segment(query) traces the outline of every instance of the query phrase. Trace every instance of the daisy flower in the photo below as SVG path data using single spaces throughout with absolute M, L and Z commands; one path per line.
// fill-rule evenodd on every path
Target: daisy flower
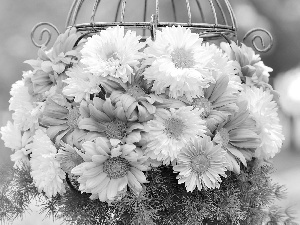
M 67 29 L 65 33 L 59 35 L 52 48 L 48 52 L 45 46 L 39 49 L 38 54 L 38 60 L 28 60 L 24 62 L 32 66 L 36 70 L 37 70 L 46 74 L 52 73 L 53 74 L 61 74 L 69 67 L 77 63 L 80 56 L 79 52 L 78 47 L 74 49 L 74 46 L 81 34 L 77 32 L 76 27 L 71 27 L 73 28 Z
M 157 102 L 158 103 L 162 103 L 163 101 L 161 98 L 154 94 L 151 94 L 149 89 L 150 89 L 141 75 L 144 70 L 138 70 L 135 75 L 131 75 L 131 83 L 128 82 L 124 83 L 120 83 L 119 87 L 112 91 L 110 98 L 112 102 L 116 104 L 117 108 L 121 107 L 125 111 L 128 116 L 129 120 L 131 120 L 137 116 L 138 121 L 143 122 L 153 119 L 156 108 L 153 104 Z
M 221 145 L 214 145 L 210 138 L 206 136 L 202 137 L 204 138 L 199 138 L 192 141 L 184 148 L 182 150 L 178 156 L 176 165 L 173 168 L 174 172 L 179 172 L 179 175 L 177 177 L 179 184 L 184 183 L 188 192 L 192 192 L 197 186 L 198 190 L 200 191 L 207 188 L 219 188 L 222 181 L 220 176 L 226 177 L 225 171 L 227 170 L 226 167 L 227 163 L 225 158 L 226 152 L 222 149 Z
M 215 52 L 213 54 L 212 60 L 208 63 L 207 67 L 212 71 L 214 79 L 216 80 L 225 75 L 228 76 L 229 80 L 228 84 L 228 88 L 233 90 L 234 92 L 243 90 L 242 89 L 241 80 L 239 76 L 241 70 L 240 65 L 237 61 L 230 59 L 226 53 L 221 49 L 217 46 L 213 44 L 206 43 L 206 47 L 210 49 L 211 52 Z
M 57 94 L 51 97 L 46 100 L 46 104 L 40 122 L 43 125 L 47 127 L 47 134 L 51 140 L 55 140 L 55 144 L 59 144 L 60 140 L 68 136 L 77 135 L 73 133 L 77 133 L 80 132 L 77 125 L 80 114 L 78 107 L 67 102 L 64 96 Z
M 101 80 L 97 77 L 90 73 L 84 70 L 83 66 L 79 65 L 76 65 L 69 69 L 65 74 L 69 77 L 63 81 L 63 82 L 67 84 L 63 89 L 63 94 L 70 97 L 75 97 L 74 100 L 76 102 L 80 102 L 84 99 L 89 99 L 90 95 L 93 94 L 98 93 L 101 91 L 100 84 Z
M 43 95 L 45 92 L 50 90 L 52 86 L 53 86 L 56 84 L 54 75 L 50 73 L 47 73 L 42 70 L 34 70 L 31 75 L 26 78 L 26 85 L 29 89 L 30 94 L 35 95 Z
M 202 39 L 196 33 L 192 33 L 191 30 L 181 27 L 173 27 L 164 28 L 160 31 L 156 31 L 156 40 L 152 41 L 148 38 L 148 46 L 144 51 L 149 58 L 145 63 L 150 66 L 145 70 L 144 75 L 149 82 L 153 82 L 153 86 L 152 90 L 157 94 L 165 93 L 167 88 L 169 88 L 169 96 L 176 99 L 178 97 L 185 95 L 189 100 L 198 96 L 203 96 L 203 88 L 208 87 L 210 82 L 215 82 L 211 72 L 207 66 L 213 56 L 213 52 L 202 43 Z
M 127 112 L 122 108 L 118 108 L 112 105 L 111 101 L 108 97 L 105 101 L 99 98 L 94 97 L 92 102 L 82 102 L 80 108 L 82 118 L 80 119 L 78 124 L 79 128 L 92 132 L 97 132 L 100 136 L 105 137 L 109 139 L 116 139 L 120 140 L 124 143 L 133 143 L 141 141 L 141 136 L 140 132 L 144 129 L 144 124 L 132 121 L 129 121 L 129 116 Z
M 176 159 L 182 148 L 191 140 L 197 138 L 204 135 L 206 127 L 205 126 L 205 121 L 201 119 L 200 114 L 201 116 L 202 111 L 197 109 L 193 110 L 193 106 L 187 106 L 177 109 L 171 108 L 170 111 L 163 109 L 157 109 L 153 120 L 147 122 L 147 126 L 145 130 L 147 133 L 145 137 L 147 142 L 145 147 L 147 155 L 151 158 L 159 161 L 163 161 L 165 165 L 168 164 L 172 161 Z
M 100 32 L 100 34 L 94 35 L 88 39 L 81 50 L 82 56 L 81 62 L 86 65 L 88 71 L 98 76 L 106 77 L 109 76 L 116 78 L 120 78 L 124 83 L 128 81 L 128 76 L 133 73 L 133 69 L 139 64 L 139 60 L 142 59 L 143 54 L 139 51 L 145 47 L 145 43 L 139 42 L 141 38 L 140 36 L 136 36 L 136 31 L 127 31 L 125 34 L 124 27 L 117 26 L 113 28 L 109 28 Z
M 9 106 L 9 110 L 15 111 L 12 115 L 15 124 L 19 129 L 24 131 L 34 127 L 37 126 L 38 122 L 38 117 L 32 112 L 36 109 L 36 105 L 34 103 L 34 97 L 30 95 L 28 91 L 28 87 L 25 84 L 25 80 L 23 79 L 24 80 L 19 80 L 13 84 L 10 93 L 12 97 L 11 97 L 9 101 L 10 105 Z
M 224 50 L 231 60 L 235 60 L 240 64 L 241 70 L 239 74 L 243 82 L 250 86 L 254 85 L 255 86 L 267 88 L 271 90 L 273 89 L 268 83 L 270 74 L 268 73 L 273 71 L 273 69 L 264 65 L 264 64 L 261 60 L 260 56 L 256 54 L 252 48 L 248 47 L 242 43 L 240 48 L 236 43 L 232 41 L 230 45 L 227 43 L 221 43 L 220 47 Z
M 77 148 L 70 145 L 62 142 L 61 145 L 62 145 L 59 149 L 57 155 L 56 153 L 56 158 L 60 163 L 62 170 L 68 174 L 71 174 L 71 170 L 83 162 L 83 158 L 77 153 L 79 150 Z
M 280 150 L 284 137 L 282 133 L 282 127 L 280 124 L 277 112 L 278 108 L 276 102 L 272 100 L 273 96 L 269 91 L 265 91 L 261 88 L 244 86 L 244 90 L 241 94 L 240 99 L 243 100 L 247 100 L 248 104 L 248 108 L 250 112 L 250 116 L 256 121 L 256 125 L 259 131 L 259 135 L 262 143 L 255 151 L 255 156 L 259 158 L 268 159 L 274 157 Z
M 237 173 L 241 172 L 237 159 L 241 162 L 246 166 L 246 160 L 250 160 L 254 155 L 255 150 L 258 148 L 261 143 L 255 123 L 253 119 L 249 118 L 249 112 L 247 109 L 247 102 L 242 102 L 238 105 L 240 110 L 226 120 L 224 123 L 220 124 L 215 132 L 215 137 L 214 135 L 213 141 L 218 144 L 221 144 L 223 148 L 227 151 L 226 157 L 229 164 L 228 169 Z
M 6 126 L 2 127 L 0 132 L 1 134 L 1 138 L 4 142 L 5 147 L 9 148 L 14 152 L 11 156 L 12 161 L 15 162 L 14 166 L 15 168 L 19 167 L 24 164 L 25 165 L 29 165 L 29 160 L 28 156 L 31 152 L 30 143 L 32 140 L 31 133 L 30 131 L 22 132 L 16 125 L 9 121 L 8 121 Z
M 65 188 L 64 186 L 63 179 L 65 179 L 65 172 L 61 169 L 60 164 L 55 158 L 57 150 L 45 132 L 41 130 L 37 130 L 33 138 L 33 142 L 31 148 L 32 152 L 30 161 L 31 169 L 31 175 L 36 186 L 39 192 L 45 192 L 46 196 L 50 198 L 50 197 L 54 196 L 58 193 L 61 194 L 65 192 Z
M 94 199 L 98 198 L 102 201 L 112 201 L 122 192 L 127 188 L 127 184 L 136 194 L 142 191 L 142 184 L 147 182 L 144 173 L 142 172 L 148 169 L 143 163 L 147 160 L 142 154 L 140 149 L 137 149 L 135 145 L 129 144 L 121 145 L 115 142 L 111 142 L 106 138 L 100 137 L 92 141 L 86 141 L 82 146 L 84 153 L 78 152 L 82 156 L 85 162 L 84 162 L 72 169 L 72 173 L 79 176 L 78 181 L 80 184 L 79 190 L 83 192 L 90 193 L 92 194 L 90 198 Z
M 229 76 L 225 75 L 221 75 L 216 81 L 216 83 L 210 84 L 210 86 L 204 89 L 204 96 L 200 97 L 194 98 L 192 102 L 190 102 L 185 99 L 180 99 L 185 103 L 194 107 L 202 110 L 201 118 L 205 120 L 207 128 L 212 132 L 218 127 L 218 125 L 226 121 L 228 117 L 234 113 L 239 109 L 236 103 L 237 103 L 238 93 L 239 93 L 236 89 L 230 88 L 229 83 Z

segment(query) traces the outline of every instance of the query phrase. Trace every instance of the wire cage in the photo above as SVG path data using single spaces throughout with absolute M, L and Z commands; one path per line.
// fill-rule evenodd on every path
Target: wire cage
M 197 33 L 206 41 L 225 39 L 229 42 L 230 40 L 237 41 L 237 22 L 231 5 L 229 0 L 74 0 L 69 11 L 66 22 L 66 28 L 71 27 L 76 27 L 78 31 L 87 34 L 96 33 L 108 27 L 117 26 L 122 26 L 126 29 L 136 30 L 137 34 L 141 35 L 144 40 L 150 36 L 155 41 L 155 34 L 157 29 L 170 26 L 180 26 L 188 28 Z M 271 49 L 273 41 L 271 34 L 267 31 L 261 28 L 257 28 L 249 31 L 245 36 L 243 40 L 250 38 L 255 49 L 260 52 L 265 52 Z M 53 24 L 44 22 L 36 25 L 33 29 L 31 34 L 31 38 L 35 46 L 40 47 L 49 43 L 52 35 L 49 29 L 45 28 L 41 30 L 39 38 L 41 42 L 44 33 L 48 34 L 46 42 L 40 45 L 34 40 L 35 32 L 40 26 L 50 26 L 59 34 L 58 30 Z M 269 45 L 266 47 L 261 34 L 265 33 L 270 39 Z M 257 40 L 261 43 L 262 49 L 255 44 Z M 260 32 L 260 34 L 252 35 L 256 32 Z
M 198 33 L 202 37 L 206 39 L 214 39 L 224 35 L 230 39 L 236 37 L 237 30 L 235 17 L 231 6 L 228 0 L 165 0 L 161 1 L 157 0 L 109 0 L 110 9 L 107 9 L 108 0 L 95 0 L 91 11 L 91 15 L 89 23 L 78 23 L 78 17 L 85 5 L 87 6 L 92 1 L 78 0 L 74 0 L 68 16 L 66 26 L 75 26 L 80 31 L 101 30 L 113 26 L 123 26 L 126 28 L 135 29 L 145 38 L 150 36 L 155 40 L 155 30 L 163 27 L 172 26 L 180 26 L 189 28 Z M 97 22 L 99 21 L 106 21 L 104 22 Z

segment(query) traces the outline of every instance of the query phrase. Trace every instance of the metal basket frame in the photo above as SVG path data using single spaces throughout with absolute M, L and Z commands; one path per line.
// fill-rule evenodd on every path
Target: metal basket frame
M 165 27 L 176 26 L 180 26 L 188 28 L 195 32 L 199 33 L 200 37 L 207 41 L 223 38 L 230 43 L 231 40 L 237 42 L 237 25 L 236 18 L 229 0 L 222 0 L 226 8 L 222 7 L 220 0 L 208 0 L 213 17 L 214 23 L 207 23 L 204 13 L 204 10 L 200 2 L 202 0 L 192 0 L 196 2 L 203 23 L 196 23 L 192 21 L 192 16 L 190 4 L 190 0 L 185 0 L 187 12 L 188 18 L 188 22 L 177 22 L 175 4 L 175 0 L 171 0 L 173 15 L 175 22 L 161 22 L 159 19 L 159 0 L 155 0 L 155 13 L 151 15 L 151 19 L 149 22 L 145 21 L 147 16 L 147 2 L 151 0 L 144 0 L 143 18 L 144 22 L 125 22 L 126 0 L 119 0 L 115 15 L 115 21 L 111 22 L 95 22 L 95 17 L 100 4 L 101 0 L 95 0 L 91 14 L 90 21 L 89 23 L 76 23 L 80 11 L 85 0 L 74 0 L 69 11 L 66 22 L 66 28 L 72 27 L 76 27 L 77 31 L 83 33 L 83 35 L 90 35 L 96 33 L 109 27 L 122 26 L 128 29 L 143 29 L 143 35 L 142 40 L 147 39 L 146 30 L 149 30 L 151 38 L 155 41 L 156 30 Z M 259 52 L 267 52 L 272 48 L 273 42 L 272 36 L 269 32 L 262 28 L 255 28 L 246 33 L 243 40 L 250 39 L 254 49 Z M 51 41 L 52 33 L 48 28 L 51 27 L 58 34 L 60 34 L 57 28 L 53 24 L 45 22 L 38 23 L 32 30 L 31 35 L 32 42 L 35 46 L 40 47 L 47 45 Z M 42 26 L 46 27 L 40 31 L 39 40 L 42 41 L 43 37 L 47 35 L 47 39 L 43 44 L 39 44 L 34 40 L 36 30 Z M 265 33 L 269 38 L 269 43 L 267 47 L 263 40 L 262 33 Z M 218 9 L 224 24 L 220 24 L 220 15 L 218 18 L 216 10 Z M 259 48 L 256 44 L 256 39 L 260 42 L 263 48 Z M 229 14 L 230 22 L 226 16 L 227 12 Z M 120 15 L 120 21 L 117 21 L 119 13 Z M 256 35 L 253 34 L 259 32 L 261 32 Z
M 188 18 L 187 23 L 181 23 L 177 22 L 175 7 L 175 1 L 171 0 L 173 13 L 175 22 L 163 22 L 159 21 L 159 0 L 155 0 L 155 13 L 151 17 L 151 21 L 147 22 L 146 21 L 147 4 L 148 0 L 144 0 L 144 12 L 143 16 L 144 20 L 143 22 L 127 22 L 124 20 L 126 8 L 126 0 L 119 0 L 118 6 L 116 10 L 114 22 L 95 22 L 94 19 L 101 1 L 102 0 L 95 0 L 91 18 L 89 23 L 76 24 L 78 14 L 85 0 L 74 0 L 68 15 L 66 23 L 66 27 L 75 26 L 80 31 L 97 31 L 105 29 L 108 27 L 117 26 L 123 26 L 128 29 L 133 28 L 143 29 L 143 35 L 145 39 L 145 29 L 149 30 L 152 38 L 155 39 L 155 34 L 156 30 L 163 27 L 178 26 L 189 28 L 196 32 L 198 32 L 201 37 L 209 39 L 219 38 L 221 36 L 229 36 L 231 39 L 236 37 L 237 31 L 236 19 L 232 8 L 228 0 L 224 0 L 227 9 L 223 8 L 219 0 L 215 0 L 215 4 L 212 0 L 208 0 L 211 8 L 214 19 L 214 23 L 193 23 L 190 5 L 190 0 L 185 0 Z M 206 21 L 201 4 L 199 0 L 195 0 L 201 17 L 202 21 Z M 221 15 L 225 24 L 219 24 L 218 17 L 216 11 L 216 7 L 218 7 L 221 13 Z M 229 23 L 224 11 L 229 12 L 230 19 L 232 24 Z M 121 18 L 118 23 L 117 19 L 121 9 Z

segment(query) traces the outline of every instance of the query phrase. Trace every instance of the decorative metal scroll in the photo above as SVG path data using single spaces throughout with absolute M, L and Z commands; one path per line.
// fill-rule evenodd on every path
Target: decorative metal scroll
M 34 26 L 31 32 L 31 39 L 33 44 L 37 47 L 47 46 L 51 40 L 52 36 L 52 33 L 50 29 L 48 28 L 52 28 L 59 36 L 60 33 L 56 26 L 50 23 L 46 22 L 41 22 Z M 38 36 L 39 36 L 39 41 L 42 41 L 44 36 L 46 36 L 46 41 L 40 44 L 35 41 L 36 33 L 37 29 L 41 27 L 44 27 L 40 32 Z
M 250 39 L 255 50 L 261 53 L 265 53 L 269 51 L 272 48 L 273 44 L 273 38 L 270 32 L 262 28 L 255 28 L 253 29 L 252 29 L 246 33 L 243 39 L 243 42 L 245 42 L 245 40 Z M 266 46 L 263 38 L 262 33 L 266 34 L 268 36 L 269 40 L 269 44 Z M 259 48 L 256 43 L 256 40 L 258 40 L 263 48 Z M 257 32 L 261 33 L 255 35 L 253 34 Z

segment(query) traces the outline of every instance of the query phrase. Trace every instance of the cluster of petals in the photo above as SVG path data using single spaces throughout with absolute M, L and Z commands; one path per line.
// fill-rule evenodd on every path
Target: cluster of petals
M 204 135 L 206 131 L 205 122 L 201 117 L 201 110 L 195 109 L 191 106 L 187 106 L 185 107 L 181 107 L 178 109 L 171 108 L 169 112 L 169 110 L 158 108 L 154 116 L 154 119 L 148 122 L 147 123 L 145 130 L 147 133 L 143 136 L 146 141 L 145 150 L 147 154 L 150 158 L 162 161 L 167 165 L 176 159 L 181 150 L 189 141 Z
M 185 148 L 183 148 L 177 159 L 177 164 L 173 168 L 175 172 L 179 172 L 177 179 L 179 179 L 178 184 L 185 183 L 186 190 L 192 192 L 196 187 L 200 190 L 210 188 L 219 188 L 222 181 L 220 176 L 227 177 L 227 175 L 225 174 L 227 163 L 225 159 L 226 151 L 222 149 L 221 145 L 214 145 L 209 136 L 204 136 L 203 138 L 199 138 L 191 141 Z
M 245 45 L 223 43 L 219 46 L 206 42 L 191 30 L 180 26 L 165 27 L 157 30 L 155 40 L 148 38 L 144 43 L 135 31 L 127 30 L 122 26 L 115 26 L 88 37 L 82 36 L 74 27 L 61 34 L 49 50 L 43 47 L 39 50 L 37 59 L 24 61 L 32 66 L 32 70 L 24 73 L 23 78 L 12 85 L 9 110 L 13 111 L 12 117 L 13 121 L 2 127 L 0 133 L 5 146 L 13 150 L 12 160 L 16 168 L 25 165 L 31 168 L 31 175 L 38 190 L 51 197 L 65 192 L 64 181 L 66 174 L 78 181 L 80 191 L 91 194 L 91 198 L 110 203 L 119 199 L 129 191 L 138 196 L 147 185 L 146 173 L 151 167 L 168 166 L 177 174 L 178 184 L 184 183 L 188 192 L 210 188 L 219 188 L 227 170 L 240 173 L 241 164 L 245 165 L 254 158 L 261 160 L 267 160 L 279 152 L 283 142 L 282 128 L 279 121 L 273 89 L 268 83 L 272 69 L 264 65 L 259 55 Z
M 203 88 L 206 88 L 210 82 L 215 82 L 211 71 L 208 66 L 213 56 L 213 52 L 202 43 L 202 39 L 196 33 L 192 33 L 191 30 L 181 27 L 165 27 L 160 31 L 156 31 L 156 39 L 154 42 L 149 38 L 147 42 L 148 46 L 144 51 L 148 58 L 145 63 L 150 66 L 146 68 L 144 74 L 145 78 L 150 82 L 154 81 L 152 90 L 157 94 L 165 93 L 167 88 L 169 89 L 169 97 L 176 98 L 184 95 L 189 99 L 194 97 L 203 95 Z
M 89 38 L 87 42 L 84 45 L 81 51 L 82 57 L 81 62 L 86 66 L 88 71 L 98 76 L 106 77 L 109 76 L 116 78 L 120 78 L 124 82 L 128 81 L 128 76 L 133 73 L 134 68 L 136 68 L 143 56 L 143 53 L 139 50 L 144 49 L 145 43 L 138 41 L 142 38 L 136 35 L 136 31 L 127 31 L 125 34 L 124 27 L 118 27 L 113 28 L 109 28 Z
M 97 198 L 101 201 L 113 201 L 128 185 L 134 193 L 139 194 L 143 189 L 141 184 L 148 183 L 143 172 L 149 169 L 145 164 L 146 159 L 141 150 L 132 144 L 122 144 L 113 140 L 109 141 L 106 137 L 100 137 L 92 141 L 88 141 L 83 144 L 84 153 L 78 152 L 85 161 L 74 168 L 70 171 L 75 175 L 79 176 L 78 181 L 80 184 L 79 190 L 83 192 L 90 193 L 92 194 L 90 198 L 95 199 Z
M 31 175 L 36 186 L 39 192 L 44 192 L 49 198 L 57 194 L 61 194 L 65 192 L 65 189 L 63 181 L 65 178 L 65 172 L 61 169 L 60 164 L 56 159 L 55 156 L 57 152 L 56 148 L 53 144 L 50 139 L 44 131 L 39 129 L 33 137 L 33 142 L 31 148 L 32 153 L 30 161 L 31 171 Z
M 274 157 L 280 150 L 284 137 L 282 133 L 282 127 L 280 123 L 277 111 L 278 111 L 277 103 L 273 100 L 273 96 L 269 90 L 265 91 L 261 88 L 254 87 L 244 86 L 244 90 L 241 94 L 240 99 L 243 100 L 247 100 L 249 112 L 251 117 L 256 121 L 256 125 L 259 131 L 259 135 L 261 140 L 260 146 L 256 149 L 255 154 L 256 157 L 262 159 L 269 159 Z
M 224 122 L 219 125 L 215 133 L 213 140 L 216 144 L 221 144 L 223 148 L 227 151 L 226 157 L 228 161 L 228 169 L 237 173 L 240 173 L 240 168 L 239 161 L 245 166 L 247 165 L 247 161 L 250 161 L 254 155 L 255 150 L 258 148 L 261 143 L 255 121 L 251 118 L 247 105 L 247 101 L 243 101 L 238 103 L 239 110 L 231 116 Z
M 230 45 L 227 43 L 221 43 L 221 47 L 226 53 L 230 59 L 235 61 L 240 64 L 240 71 L 239 75 L 243 81 L 245 83 L 250 86 L 255 86 L 267 88 L 272 90 L 272 87 L 268 83 L 270 74 L 268 74 L 274 70 L 267 66 L 265 66 L 259 55 L 255 54 L 254 50 L 242 43 L 239 47 L 235 42 L 231 42 Z

